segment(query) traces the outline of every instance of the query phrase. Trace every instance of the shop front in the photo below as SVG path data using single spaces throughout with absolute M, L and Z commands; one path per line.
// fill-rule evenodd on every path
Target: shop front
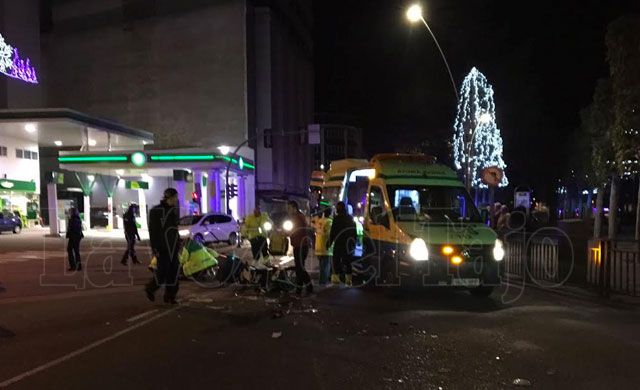
M 7 179 L 0 179 L 0 211 L 7 211 L 13 213 L 17 213 L 23 218 L 23 222 L 32 221 L 35 223 L 38 219 L 37 213 L 39 200 L 39 189 L 35 181 L 27 181 Z

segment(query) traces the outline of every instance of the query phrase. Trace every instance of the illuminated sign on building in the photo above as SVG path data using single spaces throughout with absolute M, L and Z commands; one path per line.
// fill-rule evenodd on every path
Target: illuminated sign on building
M 10 77 L 21 80 L 28 83 L 37 84 L 38 82 L 36 71 L 34 67 L 30 63 L 30 59 L 21 59 L 17 49 L 6 43 L 4 38 L 0 33 L 0 72 Z

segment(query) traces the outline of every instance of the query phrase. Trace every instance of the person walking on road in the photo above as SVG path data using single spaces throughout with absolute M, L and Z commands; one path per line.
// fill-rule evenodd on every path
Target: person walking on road
M 179 257 L 181 246 L 178 229 L 179 215 L 179 203 L 177 190 L 173 188 L 169 188 L 164 191 L 163 198 L 159 205 L 152 208 L 149 213 L 149 225 L 150 245 L 154 254 L 157 259 L 157 268 L 154 276 L 145 287 L 145 291 L 147 298 L 151 301 L 155 301 L 155 293 L 161 286 L 165 286 L 164 297 L 164 302 L 170 304 L 177 304 L 176 298 L 179 287 L 178 283 Z
M 311 241 L 311 233 L 305 215 L 300 211 L 296 201 L 291 200 L 288 204 L 288 212 L 292 221 L 293 227 L 290 234 L 290 239 L 293 250 L 297 282 L 296 280 L 297 287 L 296 292 L 299 296 L 302 292 L 304 286 L 308 295 L 313 292 L 313 285 L 310 276 L 305 268 L 305 262 L 308 255 Z
M 328 283 L 331 272 L 331 266 L 332 248 L 327 246 L 327 242 L 329 237 L 332 224 L 332 215 L 331 208 L 326 208 L 322 213 L 319 219 L 315 223 L 315 254 L 319 261 L 319 285 L 322 286 Z
M 130 256 L 133 264 L 140 264 L 140 260 L 139 262 L 136 255 L 135 246 L 136 240 L 141 241 L 136 222 L 136 218 L 137 204 L 131 204 L 128 209 L 123 216 L 123 220 L 125 236 L 127 243 L 127 248 L 122 258 L 121 263 L 126 266 L 129 258 Z
M 84 236 L 82 230 L 82 222 L 78 211 L 75 207 L 69 208 L 69 218 L 67 224 L 66 238 L 68 239 L 67 248 L 69 267 L 68 271 L 78 271 L 82 270 L 82 266 L 80 254 L 80 245 L 81 241 Z
M 327 246 L 333 245 L 333 273 L 331 277 L 332 284 L 336 285 L 340 284 L 340 278 L 344 274 L 345 285 L 352 286 L 352 265 L 351 267 L 353 253 L 355 249 L 357 238 L 357 234 L 356 225 L 353 219 L 348 213 L 344 202 L 339 202 L 336 206 L 336 215 L 333 220 L 327 244 Z
M 272 229 L 272 223 L 266 213 L 261 212 L 260 207 L 256 206 L 252 214 L 247 215 L 242 226 L 241 231 L 242 236 L 247 238 L 251 245 L 252 258 L 257 262 L 259 262 L 261 254 L 264 259 L 268 258 L 267 236 L 268 230 Z

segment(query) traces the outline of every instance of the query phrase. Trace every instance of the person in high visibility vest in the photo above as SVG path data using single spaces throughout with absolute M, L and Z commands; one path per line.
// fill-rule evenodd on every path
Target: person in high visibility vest
M 273 228 L 273 224 L 266 213 L 261 212 L 259 206 L 256 206 L 252 214 L 247 215 L 242 226 L 241 231 L 242 236 L 247 238 L 250 241 L 252 254 L 254 260 L 259 261 L 261 254 L 265 259 L 268 255 L 267 236 L 269 231 Z
M 319 219 L 316 220 L 314 225 L 316 234 L 315 243 L 315 254 L 319 261 L 319 284 L 322 285 L 329 283 L 329 279 L 331 272 L 332 247 L 327 247 L 327 243 L 330 234 L 332 223 L 332 212 L 331 208 L 327 208 L 322 213 Z

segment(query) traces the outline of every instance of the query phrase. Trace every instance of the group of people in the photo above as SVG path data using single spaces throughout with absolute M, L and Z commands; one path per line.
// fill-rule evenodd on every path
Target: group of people
M 305 266 L 311 248 L 313 248 L 320 265 L 319 285 L 327 285 L 330 279 L 332 284 L 340 284 L 343 277 L 345 285 L 352 286 L 352 258 L 357 239 L 356 226 L 354 220 L 348 213 L 345 203 L 339 202 L 336 206 L 334 217 L 331 208 L 325 209 L 319 218 L 312 223 L 308 222 L 307 218 L 300 210 L 296 201 L 288 201 L 288 215 L 292 223 L 292 228 L 288 235 L 292 247 L 296 274 L 297 293 L 301 294 L 303 289 L 309 294 L 313 292 L 313 284 Z M 269 219 L 268 215 L 256 207 L 253 212 L 245 218 L 242 230 L 243 237 L 247 238 L 250 242 L 253 259 L 257 262 L 269 256 L 267 241 L 272 223 Z
M 320 217 L 312 225 L 300 210 L 296 201 L 289 201 L 287 206 L 288 214 L 293 226 L 288 235 L 293 251 L 298 295 L 304 290 L 308 295 L 313 292 L 313 282 L 305 267 L 306 261 L 312 246 L 320 264 L 319 284 L 340 284 L 343 278 L 347 286 L 352 285 L 352 258 L 357 238 L 356 224 L 348 212 L 345 203 L 340 202 L 335 206 L 335 217 L 331 208 L 325 209 Z M 179 265 L 178 256 L 181 244 L 178 230 L 179 216 L 179 203 L 177 189 L 169 188 L 164 191 L 161 203 L 149 210 L 149 240 L 152 251 L 157 260 L 157 266 L 154 276 L 145 286 L 145 294 L 150 301 L 155 301 L 155 293 L 164 285 L 164 303 L 175 304 L 179 285 L 178 281 Z M 245 220 L 243 232 L 250 241 L 253 258 L 257 260 L 268 255 L 267 237 L 268 231 L 266 224 L 271 222 L 266 214 L 257 207 Z M 68 245 L 69 270 L 81 270 L 80 243 L 83 237 L 81 219 L 77 209 L 71 208 L 67 231 Z M 137 206 L 132 204 L 123 217 L 127 248 L 121 260 L 122 264 L 127 265 L 129 257 L 135 265 L 140 263 L 137 258 L 134 244 L 140 239 L 135 218 Z
M 161 286 L 165 285 L 164 302 L 171 304 L 177 303 L 179 262 L 178 257 L 180 246 L 180 242 L 178 230 L 179 214 L 178 192 L 173 187 L 165 190 L 160 204 L 152 208 L 149 213 L 149 240 L 153 255 L 157 258 L 157 268 L 153 277 L 145 287 L 145 292 L 149 300 L 154 301 L 156 292 Z M 82 271 L 82 264 L 80 254 L 80 243 L 84 236 L 80 214 L 76 208 L 70 208 L 66 236 L 68 240 L 67 247 L 69 267 L 69 271 Z M 126 266 L 130 257 L 133 264 L 140 264 L 135 251 L 135 244 L 140 238 L 135 217 L 138 205 L 132 204 L 123 215 L 124 228 L 127 247 L 120 262 Z
M 502 232 L 508 230 L 509 226 L 510 214 L 508 206 L 503 205 L 499 202 L 497 202 L 492 205 L 488 206 L 490 218 L 491 228 L 498 231 Z

